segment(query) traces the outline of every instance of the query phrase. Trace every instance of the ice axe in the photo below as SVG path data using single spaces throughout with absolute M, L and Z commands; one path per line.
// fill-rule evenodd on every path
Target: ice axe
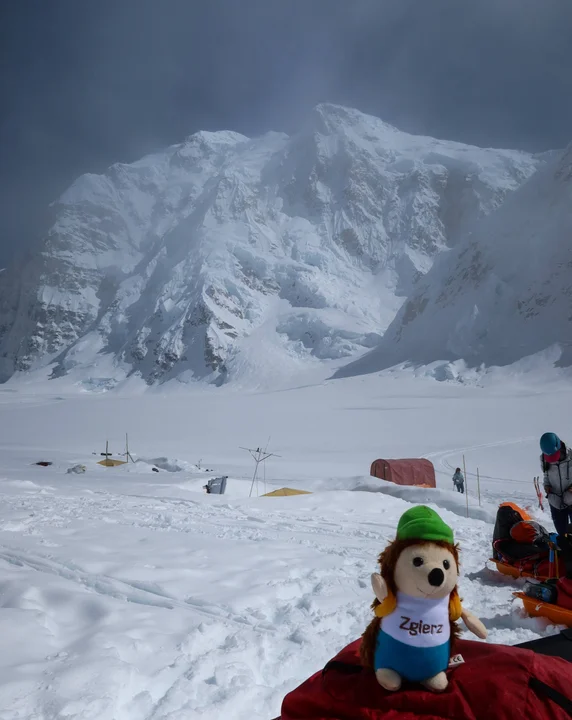
M 534 485 L 539 504 L 540 509 L 543 511 L 542 493 L 540 488 L 539 479 L 541 479 L 537 476 L 538 477 L 534 477 Z

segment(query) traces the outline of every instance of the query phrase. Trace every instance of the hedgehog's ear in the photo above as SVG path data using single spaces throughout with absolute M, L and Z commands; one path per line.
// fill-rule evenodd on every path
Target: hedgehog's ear
M 387 585 L 385 581 L 380 574 L 374 572 L 371 576 L 371 580 L 372 588 L 377 599 L 381 604 L 385 600 L 388 594 L 388 590 Z

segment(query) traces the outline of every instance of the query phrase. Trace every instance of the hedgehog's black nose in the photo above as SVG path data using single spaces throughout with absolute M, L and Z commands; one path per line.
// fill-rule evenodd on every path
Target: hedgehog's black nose
M 429 573 L 428 578 L 430 585 L 435 586 L 433 587 L 438 587 L 442 585 L 444 581 L 444 574 L 442 570 L 438 568 L 435 568 Z

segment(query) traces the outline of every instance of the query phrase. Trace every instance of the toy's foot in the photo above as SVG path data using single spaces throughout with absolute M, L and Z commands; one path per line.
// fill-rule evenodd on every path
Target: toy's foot
M 435 692 L 443 692 L 447 688 L 448 684 L 448 680 L 445 672 L 441 672 L 436 675 L 422 682 L 422 684 L 429 689 Z
M 400 675 L 392 669 L 384 668 L 377 670 L 375 674 L 378 682 L 385 689 L 389 691 L 395 691 L 400 689 L 402 682 Z

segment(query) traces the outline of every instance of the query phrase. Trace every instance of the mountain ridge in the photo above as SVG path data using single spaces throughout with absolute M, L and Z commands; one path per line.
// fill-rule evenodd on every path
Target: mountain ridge
M 344 358 L 375 345 L 403 302 L 440 253 L 455 246 L 473 224 L 501 205 L 507 195 L 534 173 L 541 160 L 524 152 L 486 149 L 409 135 L 357 110 L 324 104 L 316 107 L 302 131 L 291 137 L 274 131 L 254 140 L 230 131 L 194 133 L 183 142 L 129 164 L 114 164 L 104 175 L 82 175 L 54 204 L 55 221 L 32 259 L 0 277 L 0 379 L 50 365 L 56 378 L 76 368 L 96 377 L 102 356 L 111 358 L 112 376 L 122 377 L 137 373 L 149 384 L 174 378 L 225 382 L 245 361 L 238 358 L 251 333 L 265 326 L 269 351 L 293 369 L 301 362 Z
M 572 144 L 564 151 L 557 154 L 494 212 L 480 222 L 461 244 L 439 258 L 398 313 L 377 348 L 337 371 L 337 377 L 375 372 L 403 363 L 421 365 L 462 360 L 470 367 L 510 365 L 527 357 L 553 349 L 550 354 L 559 366 L 572 366 L 572 281 L 568 278 L 572 267 L 572 246 L 567 241 L 572 231 Z

